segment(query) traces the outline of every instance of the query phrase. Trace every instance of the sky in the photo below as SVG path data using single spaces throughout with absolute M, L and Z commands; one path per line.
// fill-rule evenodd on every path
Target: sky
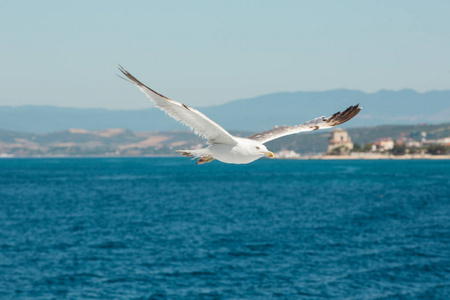
M 2 69 L 0 76 L 0 106 L 49 105 L 64 107 L 120 109 L 141 109 L 153 106 L 134 86 L 116 77 L 118 63 L 147 85 L 166 96 L 195 107 L 209 106 L 271 93 L 291 91 L 320 91 L 344 88 L 372 93 L 382 89 L 394 90 L 411 89 L 421 92 L 450 89 L 450 1 L 208 1 L 115 1 L 111 0 L 83 1 L 17 1 L 1 0 L 0 5 L 0 61 Z

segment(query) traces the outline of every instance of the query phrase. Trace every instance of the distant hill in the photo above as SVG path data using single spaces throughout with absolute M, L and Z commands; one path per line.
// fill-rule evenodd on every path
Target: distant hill
M 189 131 L 167 131 L 135 132 L 124 129 L 108 129 L 96 131 L 90 131 L 83 129 L 71 129 L 67 130 L 41 134 L 15 132 L 0 130 L 0 156 L 6 156 L 11 155 L 21 157 L 46 156 L 130 156 L 153 155 L 177 155 L 175 149 L 187 149 L 205 146 L 205 141 Z M 426 131 L 428 139 L 438 139 L 450 136 L 450 123 L 435 125 L 396 125 L 356 128 L 347 129 L 353 141 L 361 145 L 383 137 L 390 137 L 395 139 L 399 137 L 410 137 L 416 140 L 421 140 L 421 132 Z M 326 152 L 330 130 L 312 132 L 288 136 L 270 142 L 266 145 L 271 151 L 292 150 L 304 154 Z M 240 136 L 250 136 L 252 132 L 232 132 L 232 134 Z
M 95 131 L 90 131 L 82 129 L 70 129 L 68 130 L 39 134 L 23 133 L 0 130 L 0 154 L 21 157 L 58 156 L 130 156 L 143 155 L 176 154 L 172 149 L 173 147 L 186 148 L 190 148 L 202 142 L 199 138 L 189 132 L 135 132 L 123 129 L 110 129 Z
M 353 104 L 359 103 L 364 106 L 363 111 L 354 119 L 343 126 L 344 128 L 368 126 L 428 123 L 436 124 L 450 121 L 450 91 L 433 91 L 425 93 L 419 93 L 412 90 L 392 91 L 381 91 L 369 94 L 358 91 L 346 90 L 334 90 L 322 92 L 299 92 L 270 94 L 248 99 L 233 101 L 222 105 L 198 108 L 201 111 L 228 130 L 264 131 L 271 128 L 275 125 L 298 124 L 316 117 L 324 115 L 328 116 L 337 111 L 342 110 Z M 186 128 L 169 118 L 162 112 L 155 108 L 149 109 L 124 111 L 118 110 L 63 108 L 47 106 L 28 106 L 16 107 L 0 106 L 0 128 L 13 131 L 39 133 L 64 130 L 68 128 L 80 128 L 90 130 L 98 130 L 106 128 L 124 128 L 134 131 L 156 131 L 185 130 Z M 147 101 L 142 94 L 142 98 L 129 99 L 123 101 Z

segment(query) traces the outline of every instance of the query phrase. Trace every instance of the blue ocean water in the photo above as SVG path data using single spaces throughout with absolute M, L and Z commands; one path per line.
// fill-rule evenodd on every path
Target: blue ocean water
M 450 299 L 450 161 L 329 161 L 263 160 L 247 165 L 229 165 L 216 162 L 200 166 L 184 158 L 94 158 L 86 159 L 0 159 L 0 298 L 5 299 L 439 299 Z

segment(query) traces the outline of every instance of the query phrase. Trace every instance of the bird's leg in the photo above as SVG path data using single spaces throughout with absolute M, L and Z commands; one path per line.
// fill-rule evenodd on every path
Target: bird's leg
M 209 155 L 206 156 L 202 156 L 204 157 L 199 158 L 198 162 L 196 164 L 200 165 L 201 164 L 208 163 L 216 159 Z
M 194 155 L 190 152 L 181 150 L 177 150 L 177 152 L 186 157 L 194 157 Z

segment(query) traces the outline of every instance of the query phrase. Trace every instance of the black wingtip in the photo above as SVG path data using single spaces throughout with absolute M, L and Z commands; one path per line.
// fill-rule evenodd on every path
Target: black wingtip
M 342 124 L 348 121 L 354 117 L 361 111 L 362 107 L 360 107 L 358 102 L 358 104 L 357 105 L 351 106 L 341 113 L 342 112 L 338 112 L 334 114 L 328 119 L 327 123 L 328 123 L 332 126 L 334 126 Z
M 122 74 L 126 76 L 128 78 L 121 77 L 120 75 L 116 75 L 119 77 L 139 87 L 144 87 L 156 94 L 168 100 L 172 101 L 174 101 L 169 98 L 157 92 L 145 85 L 141 82 L 135 77 L 129 73 L 126 69 L 119 64 L 118 63 L 118 68 L 122 73 Z
M 128 75 L 131 75 L 124 67 L 119 64 L 118 63 L 118 68 L 121 73 L 128 77 L 130 76 Z
M 128 78 L 128 79 L 125 78 L 118 75 L 119 77 L 123 79 L 140 87 L 145 85 L 142 83 L 136 78 L 132 75 L 123 67 L 119 64 L 118 63 L 118 68 L 120 72 Z
M 128 82 L 137 85 L 135 84 L 139 84 L 131 78 L 130 77 L 131 74 L 127 71 L 119 64 L 118 63 L 118 68 L 121 73 L 127 77 L 127 78 L 121 76 L 117 74 L 115 75 L 122 79 Z

